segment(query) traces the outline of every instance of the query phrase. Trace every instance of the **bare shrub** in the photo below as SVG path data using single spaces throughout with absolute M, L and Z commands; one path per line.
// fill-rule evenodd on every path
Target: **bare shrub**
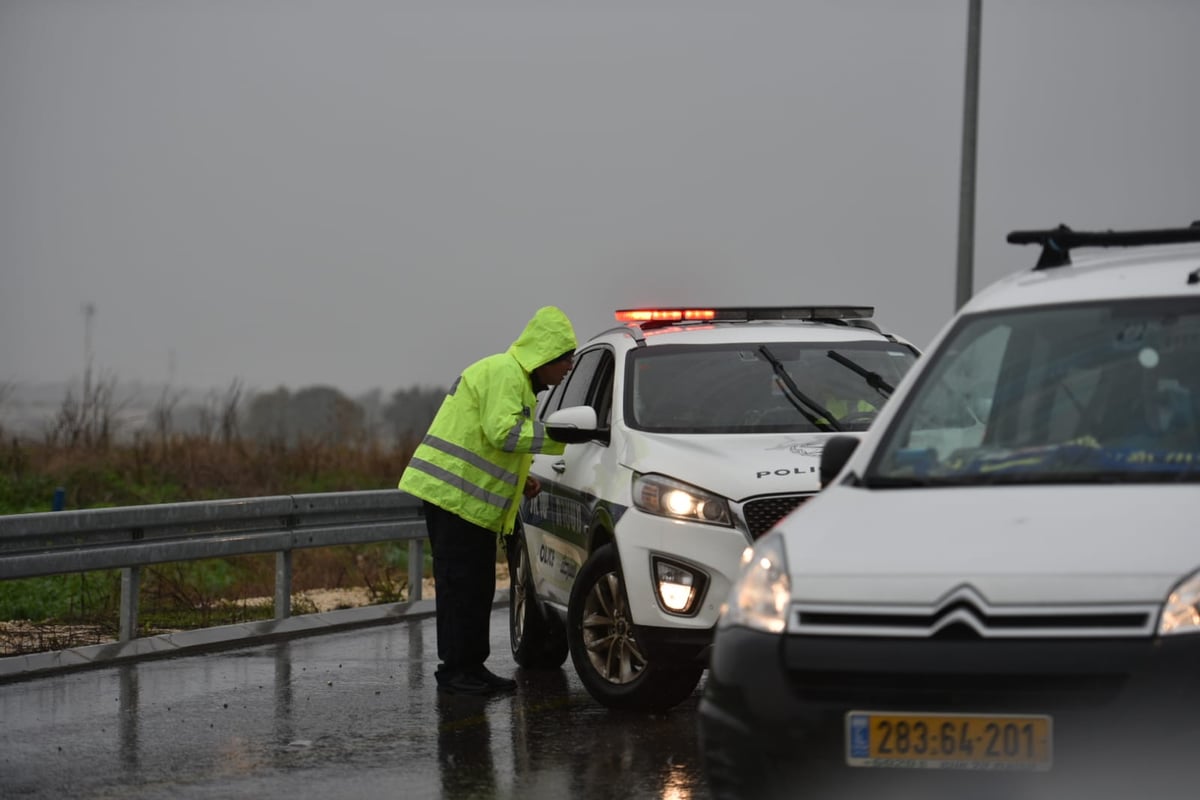
M 151 415 L 154 431 L 157 436 L 161 446 L 165 448 L 168 444 L 170 438 L 174 432 L 174 416 L 177 408 L 182 398 L 182 392 L 178 390 L 172 390 L 169 385 L 164 385 L 159 398 L 152 410 Z
M 240 379 L 234 379 L 222 394 L 212 390 L 207 394 L 198 414 L 197 433 L 202 438 L 227 444 L 237 441 L 240 437 L 240 427 L 239 416 L 244 388 Z
M 106 448 L 112 444 L 117 428 L 117 416 L 122 404 L 118 404 L 115 399 L 117 381 L 113 375 L 102 375 L 96 382 L 85 380 L 80 395 L 76 397 L 73 390 L 69 390 L 48 429 L 45 437 L 48 444 L 71 447 Z

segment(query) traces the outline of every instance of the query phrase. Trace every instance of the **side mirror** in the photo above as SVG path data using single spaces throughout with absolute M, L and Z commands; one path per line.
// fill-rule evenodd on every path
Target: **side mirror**
M 858 437 L 842 435 L 836 435 L 827 440 L 821 454 L 819 469 L 819 475 L 822 489 L 835 479 L 856 449 L 860 441 Z
M 552 439 L 569 444 L 586 442 L 600 437 L 595 409 L 589 406 L 576 406 L 557 410 L 549 415 L 545 421 L 547 432 Z

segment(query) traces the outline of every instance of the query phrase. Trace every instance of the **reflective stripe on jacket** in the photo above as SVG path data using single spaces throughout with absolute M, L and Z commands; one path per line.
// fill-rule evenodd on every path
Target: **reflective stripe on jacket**
M 531 377 L 533 370 L 576 348 L 573 327 L 563 312 L 555 307 L 540 308 L 519 337 L 505 352 L 484 358 L 467 367 L 453 385 L 400 479 L 398 488 L 487 529 L 506 534 L 512 530 L 533 453 L 562 454 L 565 445 L 549 438 L 543 425 L 532 418 L 536 400 Z

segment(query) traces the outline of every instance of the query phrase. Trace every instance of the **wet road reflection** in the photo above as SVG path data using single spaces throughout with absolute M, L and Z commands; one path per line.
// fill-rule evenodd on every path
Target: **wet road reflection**
M 443 797 L 449 800 L 474 797 L 494 797 L 498 791 L 495 765 L 492 754 L 492 735 L 490 721 L 485 707 L 486 701 L 468 697 L 448 697 L 439 695 L 437 704 L 438 718 L 438 756 Z
M 240 798 L 534 798 L 661 798 L 665 800 L 708 800 L 700 767 L 695 719 L 699 693 L 666 715 L 615 714 L 593 703 L 568 664 L 558 671 L 522 671 L 511 661 L 507 641 L 507 608 L 493 612 L 491 670 L 517 678 L 517 693 L 485 699 L 439 695 L 435 690 L 436 643 L 432 618 L 208 654 L 115 666 L 0 685 L 0 795 L 5 797 Z
M 121 761 L 128 773 L 136 773 L 139 764 L 138 715 L 138 700 L 139 696 L 137 668 L 132 665 L 123 665 L 117 668 L 120 684 L 120 703 L 118 723 Z
M 511 796 L 527 797 L 662 798 L 672 800 L 709 797 L 699 767 L 696 730 L 696 697 L 668 714 L 650 715 L 611 712 L 594 704 L 569 672 L 516 672 L 520 693 L 506 700 L 438 696 L 439 760 L 444 798 Z

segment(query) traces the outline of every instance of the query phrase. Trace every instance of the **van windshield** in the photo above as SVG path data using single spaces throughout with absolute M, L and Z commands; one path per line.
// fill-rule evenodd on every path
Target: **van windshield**
M 943 343 L 898 412 L 863 479 L 869 485 L 1036 483 L 1144 480 L 1155 481 L 1200 480 L 1200 299 L 1170 298 L 1045 307 L 964 317 Z

